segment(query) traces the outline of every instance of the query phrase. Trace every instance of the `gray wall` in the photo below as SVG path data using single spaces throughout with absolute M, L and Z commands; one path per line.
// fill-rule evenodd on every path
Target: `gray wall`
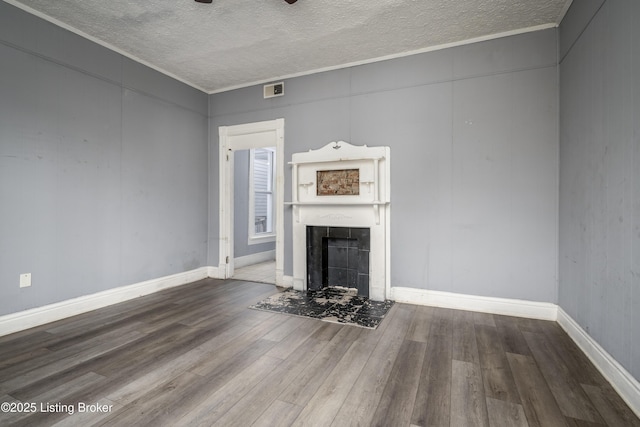
M 192 269 L 206 265 L 208 140 L 207 95 L 0 1 L 0 315 L 10 313 Z M 33 286 L 19 289 L 20 273 L 33 273 Z
M 561 76 L 560 117 L 560 268 L 559 306 L 567 313 L 636 378 L 640 379 L 640 254 L 640 29 L 640 1 L 606 1 L 574 2 L 560 28 L 562 57 L 560 67 Z
M 275 250 L 275 242 L 264 243 L 249 245 L 248 240 L 249 192 L 249 171 L 250 161 L 249 150 L 239 150 L 234 152 L 234 213 L 233 217 L 234 225 L 234 258 Z
M 497 297 L 556 302 L 557 292 L 558 133 L 557 39 L 555 30 L 547 30 L 480 43 L 286 80 L 284 97 L 263 100 L 261 86 L 253 86 L 210 96 L 211 132 L 210 165 L 218 165 L 218 127 L 285 117 L 285 161 L 290 161 L 292 153 L 318 148 L 339 139 L 358 144 L 391 146 L 391 285 Z M 218 166 L 210 168 L 211 208 L 209 264 L 218 265 Z M 285 275 L 292 275 L 291 209 L 285 209 Z M 285 201 L 291 200 L 291 168 L 285 167 Z

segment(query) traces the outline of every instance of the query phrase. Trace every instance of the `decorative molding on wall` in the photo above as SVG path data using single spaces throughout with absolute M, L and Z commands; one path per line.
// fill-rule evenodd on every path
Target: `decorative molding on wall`
M 470 295 L 403 287 L 391 287 L 391 299 L 397 302 L 464 310 L 545 320 L 555 321 L 557 317 L 557 308 L 556 304 L 531 301 L 490 297 Z
M 500 33 L 481 36 L 476 38 L 458 41 L 405 52 L 368 59 L 355 61 L 334 66 L 330 66 L 281 76 L 277 79 L 292 79 L 292 78 L 322 73 L 330 71 L 356 67 L 369 64 L 431 52 L 493 40 L 523 34 L 540 31 L 552 28 L 556 28 L 559 25 L 555 23 L 548 23 L 520 29 L 512 30 Z M 252 86 L 273 82 L 274 78 L 264 80 L 259 80 L 214 90 L 208 92 L 209 95 L 215 94 Z M 43 14 L 43 19 L 52 20 Z M 16 0 L 3 0 L 12 3 Z M 17 7 L 26 8 L 22 5 Z M 77 32 L 76 29 L 71 31 Z
M 596 367 L 611 384 L 618 393 L 634 412 L 640 418 L 640 383 L 605 350 L 572 318 L 560 307 L 558 309 L 558 323 L 578 346 L 587 356 Z
M 234 267 L 235 269 L 259 263 L 268 261 L 275 260 L 276 256 L 276 252 L 274 248 L 274 250 L 266 251 L 248 255 L 234 258 Z
M 209 275 L 211 267 L 203 267 L 197 269 L 112 289 L 89 295 L 79 297 L 44 306 L 2 316 L 0 316 L 0 336 L 6 335 L 87 312 L 107 306 L 150 294 L 166 289 L 182 285 L 210 277 Z

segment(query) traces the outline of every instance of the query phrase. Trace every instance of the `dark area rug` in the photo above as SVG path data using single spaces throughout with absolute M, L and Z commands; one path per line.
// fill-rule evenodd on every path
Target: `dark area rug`
M 372 301 L 365 297 L 358 296 L 355 289 L 351 289 L 335 287 L 329 287 L 314 291 L 299 291 L 288 289 L 249 307 L 253 309 L 319 319 L 325 321 L 374 329 L 378 326 L 393 305 L 393 301 Z

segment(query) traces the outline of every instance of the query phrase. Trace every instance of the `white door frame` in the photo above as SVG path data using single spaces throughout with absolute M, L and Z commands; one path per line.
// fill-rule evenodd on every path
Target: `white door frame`
M 283 286 L 284 242 L 284 125 L 284 118 L 274 120 L 230 126 L 219 126 L 219 174 L 220 222 L 219 259 L 219 274 L 224 278 L 231 278 L 234 273 L 233 253 L 234 249 L 233 210 L 234 181 L 233 177 L 234 151 L 276 146 L 276 285 Z

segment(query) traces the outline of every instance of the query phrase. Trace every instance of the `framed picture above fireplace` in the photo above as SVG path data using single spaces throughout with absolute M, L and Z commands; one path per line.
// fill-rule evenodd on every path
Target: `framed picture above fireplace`
M 317 196 L 323 196 L 357 195 L 359 195 L 360 179 L 359 181 L 360 169 L 341 169 L 339 170 L 318 170 L 316 173 L 316 180 Z

